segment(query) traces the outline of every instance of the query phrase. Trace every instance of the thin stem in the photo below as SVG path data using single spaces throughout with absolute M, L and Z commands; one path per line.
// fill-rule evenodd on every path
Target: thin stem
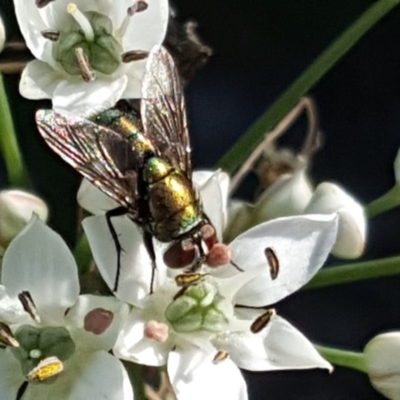
M 396 184 L 386 193 L 377 199 L 373 201 L 365 207 L 365 211 L 368 217 L 372 218 L 389 210 L 396 207 L 400 206 L 400 185 Z
M 340 366 L 354 369 L 365 373 L 367 372 L 365 364 L 364 357 L 363 353 L 344 350 L 323 346 L 317 345 L 315 346 L 320 353 L 325 359 L 333 364 Z
M 79 272 L 81 275 L 87 273 L 90 269 L 92 262 L 92 255 L 87 237 L 83 232 L 78 239 L 74 249 L 74 256 L 77 263 Z
M 8 176 L 8 183 L 12 186 L 27 186 L 28 182 L 23 162 L 22 156 L 20 152 L 15 132 L 10 110 L 5 89 L 2 75 L 0 73 L 0 150 L 3 156 Z
M 399 0 L 380 0 L 375 2 L 316 59 L 282 95 L 278 99 L 250 128 L 244 135 L 218 162 L 217 166 L 230 173 L 234 171 L 241 165 L 242 165 L 252 151 L 262 140 L 267 132 L 273 129 L 280 120 L 292 109 L 302 96 L 306 94 L 363 36 L 381 19 L 399 3 Z
M 336 267 L 332 267 L 321 270 L 303 289 L 313 289 L 340 284 L 348 283 L 362 280 L 389 276 L 400 275 L 400 256 L 395 256 L 386 258 L 363 262 L 348 264 Z

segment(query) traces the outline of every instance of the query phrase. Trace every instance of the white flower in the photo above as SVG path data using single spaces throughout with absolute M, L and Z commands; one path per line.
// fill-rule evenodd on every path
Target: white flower
M 19 190 L 4 190 L 0 192 L 0 248 L 5 249 L 9 244 L 27 224 L 31 219 L 34 213 L 38 215 L 42 221 L 46 221 L 48 216 L 48 208 L 44 201 L 35 195 Z
M 123 63 L 121 55 L 131 51 L 149 51 L 154 45 L 161 44 L 166 32 L 169 8 L 167 0 L 151 0 L 148 4 L 144 1 L 133 2 L 129 0 L 114 1 L 110 0 L 76 0 L 74 4 L 64 0 L 52 1 L 40 8 L 33 1 L 13 0 L 19 25 L 28 47 L 37 59 L 28 63 L 22 74 L 20 85 L 20 91 L 23 96 L 30 99 L 39 99 L 48 98 L 52 99 L 54 111 L 67 112 L 88 117 L 113 106 L 120 98 L 139 98 L 144 65 L 144 60 Z
M 0 388 L 1 398 L 5 400 L 14 400 L 19 392 L 27 384 L 23 398 L 27 400 L 32 399 L 56 398 L 62 400 L 71 400 L 97 398 L 128 400 L 133 398 L 132 389 L 127 375 L 120 361 L 108 353 L 114 344 L 122 321 L 128 312 L 127 307 L 112 297 L 103 297 L 91 295 L 79 295 L 79 285 L 76 265 L 72 255 L 66 245 L 59 236 L 35 217 L 8 247 L 4 257 L 2 272 L 2 286 L 0 292 L 0 338 L 7 346 L 0 350 Z
M 211 398 L 247 399 L 247 393 L 245 383 L 237 367 L 258 371 L 267 370 L 315 368 L 330 368 L 307 339 L 289 323 L 276 315 L 271 309 L 267 311 L 264 307 L 273 304 L 292 293 L 310 280 L 323 264 L 334 242 L 337 228 L 337 217 L 314 215 L 278 219 L 260 225 L 246 232 L 230 244 L 232 259 L 244 272 L 239 271 L 231 266 L 206 269 L 207 275 L 200 275 L 194 284 L 182 289 L 168 275 L 172 272 L 161 263 L 163 247 L 158 248 L 154 293 L 150 296 L 151 263 L 136 225 L 124 217 L 112 219 L 123 249 L 120 286 L 115 294 L 120 299 L 136 306 L 127 318 L 113 352 L 122 358 L 149 365 L 159 366 L 166 364 L 170 379 L 179 400 Z M 103 216 L 85 218 L 84 225 L 98 268 L 109 287 L 113 287 L 116 270 L 116 254 L 113 242 Z M 212 174 L 200 192 L 206 212 L 212 222 L 223 220 L 221 209 L 222 195 L 217 176 Z M 272 249 L 280 264 L 276 275 L 272 273 L 265 254 L 266 248 Z M 229 359 L 217 362 L 227 354 Z M 220 230 L 218 221 L 215 229 Z
M 375 336 L 366 346 L 364 350 L 364 355 L 366 371 L 374 388 L 380 392 L 386 397 L 393 400 L 400 400 L 400 365 L 399 361 L 400 357 L 400 332 L 391 332 Z
M 318 213 L 329 214 L 337 211 L 339 218 L 338 233 L 336 242 L 331 253 L 338 257 L 351 259 L 360 257 L 364 251 L 366 240 L 366 218 L 363 207 L 352 197 L 339 186 L 328 182 L 324 182 L 317 186 L 311 199 L 303 213 Z

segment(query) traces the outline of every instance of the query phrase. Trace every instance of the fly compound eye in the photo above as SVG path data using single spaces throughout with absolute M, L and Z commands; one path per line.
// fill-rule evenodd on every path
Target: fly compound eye
M 169 268 L 176 269 L 182 268 L 189 265 L 193 263 L 195 256 L 195 249 L 193 244 L 190 240 L 190 246 L 188 242 L 184 248 L 183 243 L 187 240 L 175 243 L 164 252 L 163 258 L 164 262 Z
M 203 239 L 206 244 L 207 248 L 210 250 L 214 245 L 217 241 L 216 231 L 215 230 L 213 226 L 209 224 L 205 224 L 200 228 L 200 232 Z

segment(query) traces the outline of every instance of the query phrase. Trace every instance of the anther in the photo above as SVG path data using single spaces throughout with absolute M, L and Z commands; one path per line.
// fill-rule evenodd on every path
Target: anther
M 213 364 L 217 364 L 227 359 L 229 355 L 227 352 L 221 350 L 219 351 L 218 351 L 213 359 Z
M 82 30 L 86 40 L 90 42 L 94 40 L 95 35 L 92 27 L 89 21 L 85 15 L 79 10 L 76 4 L 71 2 L 72 3 L 68 3 L 67 7 L 67 11 L 75 20 L 79 25 Z
M 34 302 L 29 292 L 28 291 L 24 291 L 19 294 L 18 293 L 18 298 L 20 301 L 22 305 L 24 310 L 28 313 L 35 322 L 40 323 L 41 321 L 39 316 Z
M 43 381 L 49 378 L 58 374 L 63 371 L 63 363 L 56 357 L 48 357 L 40 362 L 37 366 L 30 371 L 27 376 L 28 380 L 35 381 Z
M 35 0 L 35 3 L 38 8 L 42 8 L 46 6 L 51 2 L 55 0 Z
M 14 336 L 8 325 L 4 324 L 5 323 L 0 322 L 0 342 L 8 346 L 13 347 L 19 347 L 19 343 Z
M 123 21 L 121 25 L 118 29 L 115 35 L 117 37 L 122 38 L 125 34 L 129 25 L 131 17 L 135 14 L 142 11 L 147 10 L 148 6 L 147 2 L 138 0 L 140 1 L 135 2 L 132 6 L 127 9 L 127 14 Z
M 252 324 L 250 328 L 251 332 L 254 333 L 258 333 L 265 328 L 275 314 L 275 310 L 273 309 L 268 309 L 265 313 L 258 317 Z
M 134 51 L 129 51 L 122 54 L 121 53 L 121 58 L 122 62 L 127 63 L 140 60 L 147 58 L 148 54 L 150 54 L 146 51 L 138 50 L 132 50 Z
M 279 260 L 275 252 L 269 247 L 267 247 L 264 251 L 264 253 L 267 259 L 270 269 L 270 275 L 272 280 L 274 280 L 277 278 L 279 271 Z
M 75 50 L 75 55 L 77 60 L 78 66 L 81 72 L 82 79 L 86 82 L 90 82 L 95 80 L 96 76 L 91 66 L 88 58 L 81 47 L 77 47 Z
M 146 323 L 144 331 L 144 335 L 148 338 L 153 340 L 159 343 L 163 343 L 168 339 L 169 335 L 169 328 L 167 324 L 155 321 L 156 320 L 151 320 Z
M 55 30 L 51 30 L 49 29 L 50 30 L 45 30 L 41 31 L 42 36 L 47 39 L 54 42 L 58 40 L 60 35 L 60 32 Z

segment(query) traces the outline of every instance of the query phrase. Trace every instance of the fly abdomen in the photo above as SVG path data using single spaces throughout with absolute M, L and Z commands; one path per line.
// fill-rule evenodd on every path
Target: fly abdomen
M 157 239 L 164 242 L 170 241 L 189 231 L 201 221 L 201 208 L 198 199 L 191 183 L 187 177 L 181 172 L 172 167 L 167 161 L 157 157 L 153 157 L 147 162 L 143 172 L 144 181 L 148 183 L 148 202 L 150 218 L 150 225 L 152 232 Z

